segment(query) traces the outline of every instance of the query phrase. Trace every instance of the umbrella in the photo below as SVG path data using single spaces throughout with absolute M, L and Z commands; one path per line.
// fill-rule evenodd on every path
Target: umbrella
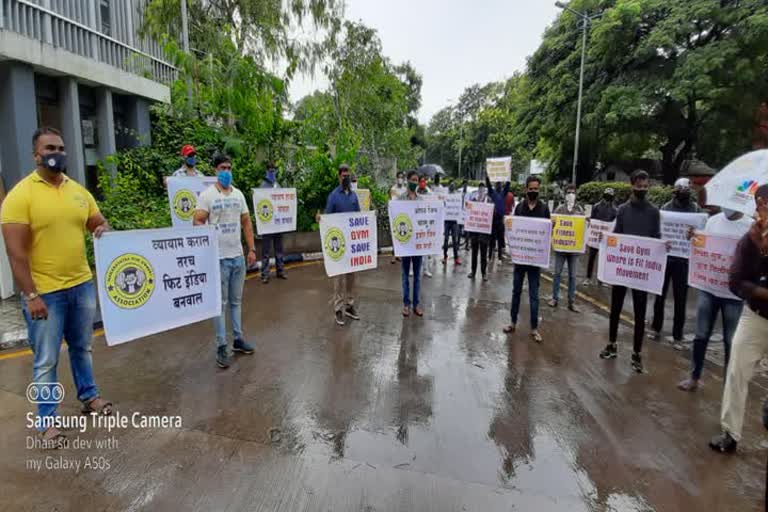
M 715 175 L 705 186 L 707 194 L 707 204 L 741 212 L 748 216 L 753 216 L 756 208 L 754 198 L 755 193 L 761 185 L 768 183 L 768 150 L 758 150 L 746 154 L 738 158 Z
M 426 164 L 418 168 L 418 172 L 421 176 L 425 176 L 429 178 L 434 178 L 435 175 L 439 175 L 444 176 L 446 175 L 445 171 L 443 170 L 441 166 L 434 164 Z

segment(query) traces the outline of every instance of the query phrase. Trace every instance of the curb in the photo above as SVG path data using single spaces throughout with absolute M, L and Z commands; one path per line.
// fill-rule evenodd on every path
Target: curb
M 27 329 L 20 329 L 20 330 L 4 333 L 0 339 L 0 352 L 29 348 Z M 288 254 L 284 256 L 284 262 L 287 264 L 318 261 L 323 259 L 322 252 L 314 252 L 312 253 L 298 253 Z M 247 275 L 256 274 L 261 272 L 261 262 L 259 261 L 254 266 L 247 269 Z M 393 252 L 392 247 L 379 248 L 379 254 L 388 254 Z M 94 330 L 104 327 L 101 321 L 94 322 Z M 274 257 L 270 261 L 270 265 L 274 265 Z

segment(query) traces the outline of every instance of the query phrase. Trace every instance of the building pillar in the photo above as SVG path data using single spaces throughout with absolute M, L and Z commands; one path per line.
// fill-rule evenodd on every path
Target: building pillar
M 147 146 L 151 144 L 151 128 L 149 108 L 150 104 L 146 99 L 134 96 L 129 98 L 129 104 L 128 121 L 129 127 L 135 134 L 132 141 L 132 146 Z
M 99 157 L 102 161 L 107 157 L 116 153 L 115 129 L 113 110 L 113 99 L 111 90 L 104 88 L 96 88 L 97 104 L 97 115 L 98 153 Z M 113 166 L 107 166 L 112 176 L 115 176 L 116 170 Z
M 70 77 L 59 78 L 59 92 L 61 111 L 61 121 L 62 135 L 67 149 L 68 175 L 73 179 L 86 187 L 86 181 L 84 155 L 78 84 L 74 78 Z
M 16 62 L 0 62 L 0 159 L 2 163 L 2 170 L 0 176 L 7 192 L 36 166 L 33 159 L 32 136 L 37 127 L 37 107 L 35 95 L 35 86 L 33 67 Z

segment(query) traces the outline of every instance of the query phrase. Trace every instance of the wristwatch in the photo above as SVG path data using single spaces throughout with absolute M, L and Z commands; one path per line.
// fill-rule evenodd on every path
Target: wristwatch
M 25 299 L 28 302 L 33 300 L 39 297 L 41 295 L 37 294 L 39 293 L 33 292 L 29 294 L 23 294 L 22 292 L 22 295 Z

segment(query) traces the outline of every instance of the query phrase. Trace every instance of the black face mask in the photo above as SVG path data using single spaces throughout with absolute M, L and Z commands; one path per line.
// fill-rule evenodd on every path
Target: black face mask
M 530 201 L 534 201 L 538 199 L 539 195 L 539 192 L 537 191 L 528 191 L 526 195 L 527 195 L 527 197 Z
M 440 184 L 440 178 L 441 177 L 437 176 L 434 178 L 434 182 L 435 186 L 439 186 Z
M 648 191 L 646 190 L 633 189 L 633 193 L 636 198 L 641 201 L 645 200 Z
M 603 196 L 605 201 L 608 202 L 613 202 L 614 198 L 614 196 L 606 194 L 606 195 Z
M 675 195 L 679 202 L 680 202 L 684 203 L 689 201 L 690 197 L 690 193 L 688 192 L 677 192 Z
M 351 186 L 351 178 L 350 176 L 346 176 L 342 178 L 342 188 L 345 190 L 349 190 Z
M 54 152 L 56 153 L 50 153 L 42 157 L 42 162 L 43 166 L 53 172 L 60 173 L 64 172 L 67 168 L 67 163 L 66 154 L 64 153 Z

